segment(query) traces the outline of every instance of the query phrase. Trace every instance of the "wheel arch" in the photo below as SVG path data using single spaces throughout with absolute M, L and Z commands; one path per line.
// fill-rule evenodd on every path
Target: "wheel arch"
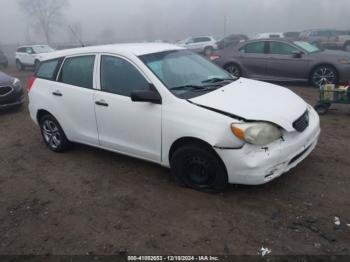
M 171 159 L 171 158 L 176 150 L 181 147 L 187 145 L 196 145 L 209 150 L 215 154 L 220 159 L 221 159 L 214 149 L 212 148 L 214 147 L 207 142 L 199 138 L 197 138 L 188 136 L 186 137 L 182 137 L 173 142 L 169 150 L 168 157 L 169 163 Z
M 339 78 L 339 71 L 337 67 L 333 64 L 325 62 L 320 62 L 322 63 L 318 63 L 312 66 L 309 73 L 309 79 L 311 82 L 312 75 L 315 70 L 319 67 L 323 66 L 327 66 L 332 67 L 335 71 L 337 75 L 338 80 Z
M 50 115 L 56 119 L 55 116 L 48 111 L 44 109 L 39 109 L 37 112 L 36 117 L 37 123 L 40 124 L 40 122 L 43 116 L 48 115 Z

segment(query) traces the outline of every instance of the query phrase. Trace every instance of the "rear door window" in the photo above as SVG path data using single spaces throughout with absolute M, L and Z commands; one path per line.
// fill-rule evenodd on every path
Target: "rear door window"
M 60 58 L 58 59 L 42 62 L 40 65 L 36 73 L 36 77 L 39 78 L 50 80 L 55 80 L 60 63 L 61 65 L 62 59 L 63 58 Z
M 249 43 L 244 46 L 241 49 L 240 47 L 240 52 L 250 54 L 262 54 L 266 53 L 265 50 L 266 50 L 265 45 L 266 47 L 265 41 L 261 41 L 263 42 L 257 42 Z
M 273 54 L 288 55 L 292 55 L 293 53 L 299 51 L 296 48 L 286 43 L 280 42 L 276 42 L 272 41 L 271 43 L 270 41 L 270 53 Z
M 95 55 L 87 55 L 83 56 L 73 57 L 66 58 L 62 67 L 59 79 L 60 82 L 71 85 L 89 89 L 93 89 L 93 75 L 95 59 Z

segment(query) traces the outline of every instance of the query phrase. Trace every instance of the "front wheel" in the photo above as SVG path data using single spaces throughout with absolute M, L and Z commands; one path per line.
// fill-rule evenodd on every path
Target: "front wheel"
M 187 145 L 176 150 L 171 158 L 171 167 L 172 171 L 179 183 L 199 191 L 212 193 L 224 191 L 228 184 L 228 179 L 226 169 L 220 158 L 208 148 L 198 145 Z
M 49 115 L 44 115 L 40 120 L 41 133 L 44 141 L 48 148 L 53 151 L 56 152 L 62 152 L 68 149 L 69 148 L 71 143 L 69 142 L 62 129 L 58 122 L 53 116 Z
M 335 68 L 331 67 L 333 66 L 324 65 L 316 68 L 312 71 L 310 79 L 313 86 L 318 87 L 319 87 L 326 84 L 337 84 L 338 82 L 338 73 Z

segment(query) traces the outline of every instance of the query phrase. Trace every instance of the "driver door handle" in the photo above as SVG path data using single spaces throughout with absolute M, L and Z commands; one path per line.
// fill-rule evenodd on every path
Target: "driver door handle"
M 110 105 L 103 100 L 99 100 L 101 101 L 96 101 L 95 104 L 101 106 L 107 107 Z
M 64 95 L 59 91 L 58 90 L 52 93 L 54 96 L 58 96 L 62 97 Z

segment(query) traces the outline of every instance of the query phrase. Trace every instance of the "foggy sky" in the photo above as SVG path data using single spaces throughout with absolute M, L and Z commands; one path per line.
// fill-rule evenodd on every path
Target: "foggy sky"
M 299 31 L 304 29 L 323 28 L 350 29 L 350 0 L 67 0 L 71 3 L 65 12 L 64 22 L 56 31 L 52 41 L 61 42 L 70 40 L 67 25 L 80 25 L 84 41 L 99 42 L 116 42 L 149 41 L 159 39 L 172 40 L 179 40 L 189 36 L 204 35 L 212 35 L 216 37 L 224 36 L 225 13 L 227 17 L 226 23 L 227 33 L 245 33 L 249 35 L 262 32 L 268 32 Z M 0 0 L 0 43 L 24 43 L 29 40 L 39 42 L 44 40 L 36 32 L 28 30 L 25 16 L 20 12 L 16 0 Z

